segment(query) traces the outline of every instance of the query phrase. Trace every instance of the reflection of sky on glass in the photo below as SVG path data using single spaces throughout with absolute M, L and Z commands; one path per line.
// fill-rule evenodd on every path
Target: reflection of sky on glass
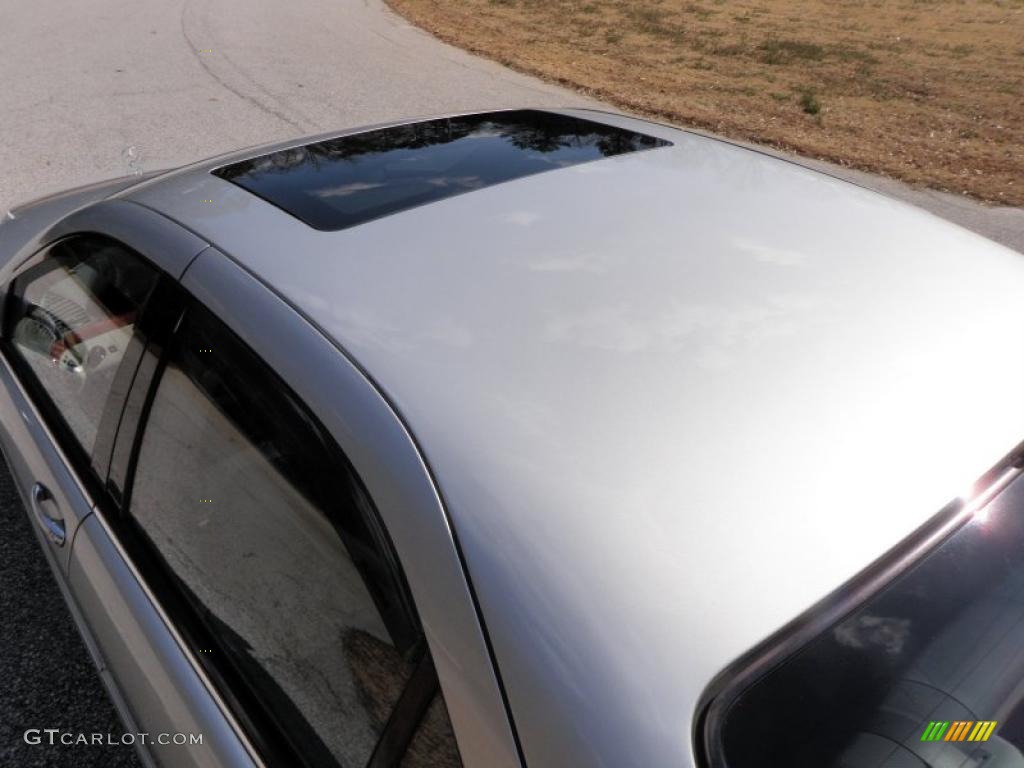
M 577 118 L 532 111 L 513 111 L 436 120 L 375 130 L 281 151 L 219 169 L 215 173 L 256 194 L 316 228 L 326 230 L 341 229 L 447 197 L 540 172 L 573 166 L 600 158 L 667 145 L 663 140 Z

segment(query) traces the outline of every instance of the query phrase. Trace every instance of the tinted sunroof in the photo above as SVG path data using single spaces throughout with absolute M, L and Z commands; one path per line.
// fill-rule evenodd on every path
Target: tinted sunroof
M 669 145 L 665 140 L 579 118 L 531 110 L 479 114 L 439 119 L 378 129 L 272 153 L 217 169 L 213 173 L 250 191 L 319 230 L 339 230 L 420 205 L 525 176 L 566 167 L 601 158 Z

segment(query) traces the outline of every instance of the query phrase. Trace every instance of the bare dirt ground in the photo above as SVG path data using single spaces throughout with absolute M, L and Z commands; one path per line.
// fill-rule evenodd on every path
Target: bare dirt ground
M 630 110 L 894 177 L 912 183 L 1010 205 L 1024 205 L 1024 0 L 561 0 L 387 0 L 396 11 L 442 39 L 524 71 L 575 88 Z

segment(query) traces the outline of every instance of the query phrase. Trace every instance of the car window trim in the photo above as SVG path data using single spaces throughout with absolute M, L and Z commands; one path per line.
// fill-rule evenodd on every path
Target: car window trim
M 156 300 L 140 323 L 140 330 L 145 336 L 145 343 L 128 389 L 125 394 L 115 434 L 111 444 L 104 484 L 107 495 L 112 501 L 114 510 L 119 517 L 126 514 L 126 490 L 129 482 L 136 437 L 147 413 L 146 408 L 154 383 L 159 377 L 166 352 L 185 314 L 186 295 L 177 280 L 156 286 Z M 131 412 L 128 405 L 141 398 L 142 402 L 137 412 Z M 124 446 L 128 452 L 122 455 L 118 450 Z
M 440 693 L 439 680 L 429 651 L 424 644 L 420 657 L 413 672 L 383 729 L 377 744 L 365 768 L 391 768 L 399 766 L 436 695 Z
M 118 426 L 145 345 L 135 332 L 121 362 L 104 406 L 93 447 L 88 451 L 74 434 L 59 407 L 12 342 L 11 329 L 23 306 L 23 297 L 16 292 L 16 283 L 33 280 L 53 270 L 48 255 L 52 248 L 77 237 L 101 235 L 123 247 L 136 256 L 159 277 L 153 292 L 175 281 L 143 254 L 109 235 L 89 231 L 72 233 L 44 245 L 19 267 L 3 290 L 4 309 L 0 330 L 0 350 L 26 395 L 41 416 L 55 445 L 66 458 L 69 469 L 73 470 L 92 499 L 98 500 L 105 497 L 105 480 Z M 141 327 L 153 303 L 147 300 L 135 328 Z
M 721 743 L 722 723 L 729 708 L 754 681 L 794 654 L 815 636 L 868 603 L 871 598 L 913 567 L 969 522 L 974 513 L 994 498 L 1024 471 L 1024 442 L 1021 442 L 980 477 L 966 494 L 951 501 L 890 550 L 879 557 L 839 587 L 727 665 L 707 685 L 698 700 L 691 723 L 691 739 L 698 766 L 702 768 L 725 768 Z
M 182 639 L 192 661 L 203 673 L 261 759 L 269 765 L 297 765 L 313 767 L 319 764 L 293 746 L 291 740 L 265 711 L 251 691 L 237 680 L 238 671 L 212 654 L 201 659 L 190 651 L 194 647 L 211 647 L 215 639 L 181 591 L 181 586 L 167 571 L 162 558 L 130 513 L 131 493 L 148 417 L 183 323 L 191 307 L 196 305 L 222 323 L 217 314 L 177 282 L 174 286 L 174 322 L 154 329 L 154 341 L 143 353 L 159 355 L 152 370 L 134 380 L 125 402 L 144 390 L 144 401 L 137 418 L 122 423 L 115 440 L 131 440 L 131 446 L 127 463 L 125 488 L 118 498 L 116 519 L 105 521 L 117 534 L 126 557 L 154 600 Z M 366 767 L 398 766 L 424 717 L 432 699 L 424 695 L 440 693 L 439 679 L 420 626 L 415 667 L 383 728 Z M 415 612 L 410 590 L 383 522 L 374 509 L 371 533 L 382 548 L 388 567 L 396 570 L 403 604 Z M 243 348 L 249 351 L 271 371 L 271 366 L 228 326 L 223 324 Z M 310 410 L 320 430 L 343 458 L 344 452 Z M 291 391 L 291 396 L 308 409 L 299 396 Z
M 0 358 L 41 428 L 91 509 L 88 517 L 95 517 L 182 651 L 187 662 L 209 693 L 224 718 L 255 765 L 262 768 L 266 764 L 203 669 L 147 581 L 142 575 L 135 559 L 129 556 L 121 537 L 122 529 L 119 522 L 121 512 L 118 500 L 112 497 L 93 464 L 92 458 L 73 433 L 54 402 L 9 338 L 10 321 L 22 304 L 14 291 L 15 281 L 43 263 L 50 248 L 60 242 L 81 235 L 103 235 L 126 247 L 157 272 L 159 279 L 154 295 L 162 288 L 168 291 L 180 290 L 180 284 L 135 247 L 125 245 L 116 237 L 90 229 L 68 233 L 42 245 L 20 264 L 0 293 L 4 301 L 0 321 Z M 129 385 L 108 420 L 109 403 L 105 406 L 100 428 L 116 431 L 110 449 L 119 431 L 124 408 L 134 387 L 137 370 L 131 370 Z M 136 326 L 154 334 L 158 330 L 152 323 L 154 315 L 152 302 L 147 302 Z M 140 352 L 140 361 L 149 345 L 147 340 Z M 116 379 L 125 372 L 119 370 Z M 96 444 L 101 443 L 98 433 Z
M 400 406 L 351 350 L 240 258 L 213 242 L 189 267 L 181 279 L 183 286 L 218 313 L 249 346 L 263 348 L 267 340 L 251 330 L 269 315 L 282 330 L 270 329 L 269 337 L 278 337 L 293 323 L 305 324 L 316 331 L 300 347 L 305 354 L 337 356 L 338 368 L 351 377 L 344 385 L 355 402 L 365 403 L 370 422 L 389 422 L 384 432 L 401 466 L 410 467 L 403 457 L 411 457 L 422 477 L 416 496 L 405 496 L 397 507 L 392 495 L 381 516 L 385 521 L 410 507 L 439 517 L 429 525 L 444 539 L 441 565 L 446 570 L 453 565 L 455 573 L 441 571 L 448 587 L 442 592 L 424 588 L 424 563 L 420 541 L 412 542 L 404 529 L 394 535 L 403 545 L 395 548 L 418 573 L 415 592 L 420 590 L 428 615 L 446 616 L 444 625 L 434 624 L 430 646 L 457 648 L 462 656 L 446 652 L 434 657 L 443 689 L 462 693 L 448 701 L 456 733 L 465 737 L 459 748 L 479 763 L 492 763 L 498 754 L 503 765 L 522 767 L 527 763 L 506 686 L 476 588 L 446 495 L 424 448 Z M 378 448 L 352 438 L 351 427 L 363 421 L 352 414 L 331 414 L 330 401 L 321 388 L 302 383 L 304 368 L 278 347 L 261 356 L 287 372 L 304 399 L 311 404 L 344 450 L 355 458 L 377 462 L 377 468 L 365 464 L 366 477 L 382 483 L 382 475 L 394 477 L 379 457 Z M 432 546 L 441 543 L 415 519 L 408 530 L 420 533 Z M 383 498 L 387 499 L 388 489 L 378 485 Z M 457 595 L 457 604 L 447 602 Z
M 164 372 L 168 364 L 190 300 L 186 291 L 177 283 L 176 310 L 172 329 L 166 329 L 157 353 L 151 347 L 147 353 L 156 355 L 155 366 L 145 375 L 134 382 L 129 398 L 142 392 L 143 402 L 137 418 L 123 424 L 116 440 L 130 440 L 124 486 L 120 495 L 116 519 L 107 521 L 117 533 L 126 556 L 183 641 L 182 646 L 237 723 L 256 752 L 267 765 L 312 765 L 301 753 L 297 752 L 249 690 L 237 679 L 239 672 L 212 655 L 200 659 L 191 649 L 201 647 L 213 647 L 213 636 L 182 592 L 181 585 L 168 572 L 162 557 L 130 514 L 131 492 L 146 425 Z
M 131 552 L 122 521 L 110 515 L 108 510 L 96 506 L 94 510 L 94 516 L 108 539 L 158 615 L 191 669 L 199 679 L 224 719 L 257 768 L 265 768 L 269 765 L 263 761 L 263 752 L 257 749 L 246 730 L 242 727 L 232 708 L 226 703 L 219 687 L 214 685 L 204 666 L 200 664 L 196 655 L 192 650 L 193 644 L 188 641 L 180 624 L 172 620 L 164 601 L 154 590 L 150 579 Z

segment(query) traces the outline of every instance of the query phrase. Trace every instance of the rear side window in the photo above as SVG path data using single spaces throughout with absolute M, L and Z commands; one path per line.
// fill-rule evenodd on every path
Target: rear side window
M 111 239 L 93 234 L 67 238 L 47 248 L 40 262 L 17 277 L 12 288 L 6 335 L 36 389 L 41 389 L 86 455 L 92 455 L 118 373 L 135 334 L 136 323 L 159 278 L 159 272 L 134 251 Z M 106 416 L 116 419 L 116 412 Z
M 436 703 L 422 720 L 438 687 L 431 667 L 425 676 L 421 665 L 429 662 L 423 635 L 399 567 L 366 490 L 342 452 L 298 399 L 241 341 L 207 311 L 195 305 L 186 312 L 153 396 L 138 450 L 128 510 L 132 526 L 162 567 L 194 620 L 195 652 L 235 691 L 243 690 L 243 707 L 257 707 L 289 743 L 291 750 L 310 765 L 367 766 L 386 729 L 396 728 L 400 738 L 392 738 L 388 753 L 404 754 L 410 740 L 424 742 L 414 749 L 428 758 L 409 765 L 447 766 L 460 764 L 446 713 Z
M 452 731 L 447 710 L 442 696 L 438 693 L 434 698 L 416 731 L 401 762 L 402 768 L 445 768 L 462 765 Z

